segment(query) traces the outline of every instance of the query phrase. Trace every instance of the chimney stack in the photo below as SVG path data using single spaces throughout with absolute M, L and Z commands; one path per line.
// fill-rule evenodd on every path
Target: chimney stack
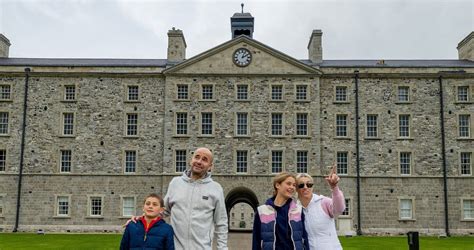
M 308 59 L 312 61 L 314 63 L 321 63 L 322 61 L 322 31 L 320 30 L 313 30 L 310 39 L 308 46 L 308 53 L 309 57 Z
M 0 58 L 8 58 L 9 56 L 9 52 L 10 42 L 4 35 L 0 33 Z
M 457 47 L 459 60 L 467 60 L 474 61 L 474 33 L 472 30 L 471 33 L 467 36 L 459 43 Z
M 181 62 L 181 61 L 185 60 L 185 54 L 187 45 L 186 44 L 184 36 L 182 31 L 173 27 L 172 30 L 168 30 L 168 51 L 167 56 L 168 62 L 175 63 Z

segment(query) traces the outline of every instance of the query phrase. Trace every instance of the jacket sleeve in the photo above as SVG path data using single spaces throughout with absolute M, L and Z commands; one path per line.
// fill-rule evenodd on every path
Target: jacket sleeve
M 167 192 L 165 196 L 164 201 L 165 210 L 162 214 L 163 216 L 161 217 L 168 217 L 170 216 L 172 204 L 171 205 L 169 201 L 170 197 L 170 191 L 173 187 L 172 188 L 174 181 L 174 177 L 169 184 L 168 187 Z
M 216 203 L 216 206 L 214 212 L 215 233 L 214 231 L 217 241 L 217 249 L 220 250 L 227 250 L 228 230 L 228 224 L 227 213 L 225 205 L 225 201 L 223 191 L 221 187 L 220 189 Z
M 129 230 L 129 226 L 127 226 L 124 232 L 120 245 L 120 250 L 126 250 L 130 249 L 130 239 Z
M 253 229 L 252 249 L 253 250 L 261 250 L 261 223 L 258 211 L 256 211 L 254 220 Z
M 304 248 L 305 250 L 309 250 L 309 246 L 308 235 L 305 228 L 305 216 L 303 212 L 302 214 L 302 218 L 303 232 L 303 236 Z
M 167 236 L 166 234 L 166 238 L 165 247 L 163 247 L 167 250 L 174 250 L 174 232 L 171 226 L 169 226 L 169 230 Z

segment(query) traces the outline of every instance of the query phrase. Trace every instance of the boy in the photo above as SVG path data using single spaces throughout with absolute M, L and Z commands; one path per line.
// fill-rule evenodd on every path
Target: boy
M 121 250 L 136 249 L 155 249 L 174 250 L 174 241 L 173 237 L 174 235 L 172 227 L 163 220 L 161 219 L 160 215 L 164 210 L 164 202 L 162 198 L 155 194 L 150 194 L 145 199 L 143 208 L 144 216 L 136 223 L 129 223 L 126 227 L 125 231 L 123 235 L 120 247 Z

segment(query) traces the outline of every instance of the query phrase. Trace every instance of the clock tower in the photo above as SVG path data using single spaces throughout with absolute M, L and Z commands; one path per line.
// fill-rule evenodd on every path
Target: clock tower
M 244 5 L 245 4 L 241 4 L 241 9 L 242 7 L 241 13 L 235 13 L 231 18 L 231 25 L 232 39 L 241 35 L 245 35 L 251 38 L 253 38 L 254 25 L 254 17 L 252 17 L 250 13 L 244 13 L 243 9 Z

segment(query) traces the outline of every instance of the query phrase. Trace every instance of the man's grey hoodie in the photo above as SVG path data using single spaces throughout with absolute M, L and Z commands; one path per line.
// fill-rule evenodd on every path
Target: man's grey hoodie
M 220 184 L 211 179 L 211 175 L 209 172 L 204 178 L 197 180 L 193 180 L 190 176 L 191 172 L 187 169 L 182 176 L 174 177 L 169 185 L 165 200 L 166 213 L 170 215 L 170 223 L 173 228 L 175 235 L 174 239 L 175 249 L 191 250 L 212 249 L 213 231 L 217 240 L 217 249 L 222 250 L 227 250 L 228 223 L 223 190 Z

